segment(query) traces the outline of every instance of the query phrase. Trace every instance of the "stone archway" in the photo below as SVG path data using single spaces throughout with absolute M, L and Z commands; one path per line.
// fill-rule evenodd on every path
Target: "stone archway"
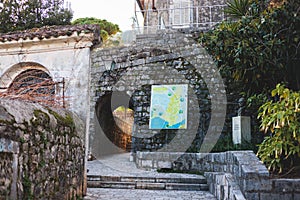
M 212 59 L 195 39 L 191 34 L 183 34 L 175 31 L 163 32 L 139 37 L 134 45 L 127 47 L 108 49 L 103 49 L 92 52 L 92 87 L 95 96 L 91 103 L 91 107 L 94 107 L 100 99 L 104 97 L 107 93 L 113 93 L 116 91 L 125 91 L 131 98 L 131 102 L 133 106 L 134 114 L 133 143 L 132 152 L 143 151 L 176 151 L 182 152 L 189 151 L 193 152 L 198 151 L 206 152 L 210 150 L 218 139 L 222 130 L 226 112 L 226 94 L 222 80 Z M 187 129 L 170 129 L 156 130 L 149 127 L 149 106 L 152 85 L 188 85 L 188 120 Z M 97 124 L 99 120 L 96 116 L 97 108 L 91 119 L 90 132 L 90 144 L 89 149 L 92 154 L 97 152 L 99 149 L 94 148 L 97 143 L 95 139 L 98 133 Z
M 126 93 L 120 92 L 109 92 L 99 98 L 96 107 L 96 114 L 100 125 L 104 133 L 109 140 L 115 145 L 121 149 L 125 151 L 131 151 L 131 137 L 132 137 L 131 133 L 133 122 L 133 115 L 131 119 L 128 116 L 127 120 L 122 116 L 123 112 L 116 113 L 117 109 L 122 107 L 126 109 L 132 109 L 132 105 L 129 105 L 129 97 Z
M 170 144 L 176 135 L 185 135 L 189 134 L 190 142 L 194 142 L 193 147 L 198 149 L 202 142 L 203 137 L 207 129 L 210 118 L 209 116 L 195 116 L 200 112 L 202 115 L 210 109 L 210 101 L 203 101 L 208 98 L 209 93 L 206 85 L 202 79 L 201 75 L 195 72 L 195 67 L 184 58 L 174 56 L 174 59 L 155 61 L 146 65 L 126 66 L 120 69 L 105 70 L 99 79 L 99 94 L 96 106 L 96 111 L 97 119 L 103 131 L 108 133 L 113 132 L 115 124 L 113 117 L 113 110 L 120 105 L 126 105 L 134 111 L 134 124 L 135 128 L 132 137 L 133 144 L 130 150 L 134 152 L 144 150 L 148 151 L 159 150 Z M 189 112 L 190 118 L 194 116 L 194 123 L 189 123 L 189 129 L 185 130 L 177 130 L 173 129 L 167 130 L 150 130 L 148 126 L 149 122 L 149 113 L 151 93 L 151 85 L 170 84 L 173 83 L 180 84 L 189 84 L 189 97 L 190 101 Z M 120 142 L 115 140 L 113 134 L 106 134 L 110 141 L 114 141 L 114 145 Z M 167 53 L 162 50 L 156 49 L 155 53 Z M 200 119 L 202 126 L 198 127 Z

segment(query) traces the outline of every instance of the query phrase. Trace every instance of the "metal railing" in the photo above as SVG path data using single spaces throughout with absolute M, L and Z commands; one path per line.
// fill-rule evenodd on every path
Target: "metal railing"
M 29 83 L 23 82 L 13 82 L 10 87 L 0 87 L 0 98 L 21 99 L 27 101 L 35 102 L 40 103 L 44 105 L 55 107 L 61 107 L 66 108 L 65 84 L 65 80 L 63 77 L 61 81 L 56 81 L 56 82 L 51 79 L 47 78 L 40 78 L 39 82 L 33 82 Z M 37 77 L 32 76 L 35 78 Z
M 137 34 L 155 33 L 157 30 L 164 29 L 187 29 L 204 30 L 202 31 L 208 30 L 218 23 L 227 19 L 224 9 L 227 5 L 212 5 L 210 6 L 188 6 L 176 8 L 172 7 L 164 9 L 151 9 L 136 11 L 136 16 L 142 13 L 143 17 L 143 23 L 137 22 L 135 28 Z

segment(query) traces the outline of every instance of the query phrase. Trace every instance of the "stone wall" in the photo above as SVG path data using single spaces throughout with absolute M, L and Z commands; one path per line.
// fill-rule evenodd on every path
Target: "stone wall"
M 214 63 L 210 57 L 206 52 L 194 39 L 193 35 L 189 34 L 185 34 L 175 31 L 162 31 L 156 34 L 141 35 L 137 37 L 136 43 L 128 47 L 124 47 L 108 49 L 103 49 L 99 48 L 92 51 L 91 84 L 91 95 L 90 144 L 90 151 L 95 154 L 101 150 L 95 150 L 100 146 L 99 142 L 105 140 L 100 138 L 103 134 L 99 123 L 101 116 L 106 116 L 106 121 L 111 112 L 119 106 L 123 106 L 128 107 L 134 110 L 133 144 L 133 151 L 155 151 L 159 149 L 165 148 L 165 151 L 187 151 L 186 145 L 191 146 L 190 150 L 199 149 L 206 133 L 211 132 L 218 137 L 218 132 L 221 132 L 223 126 L 225 105 L 226 98 L 222 80 L 220 77 L 216 77 L 217 71 L 214 67 Z M 149 118 L 151 90 L 151 85 L 159 85 L 162 84 L 188 84 L 188 128 L 184 130 L 157 130 L 149 129 Z M 173 145 L 168 145 L 176 136 L 178 138 Z M 212 106 L 211 98 L 218 105 Z M 216 123 L 209 127 L 210 120 Z M 217 120 L 211 120 L 212 117 Z
M 0 195 L 0 199 L 74 199 L 82 196 L 85 192 L 85 166 L 84 168 L 85 156 L 83 143 L 84 133 L 83 123 L 78 117 L 67 111 L 60 109 L 51 109 L 35 104 L 16 100 L 0 99 Z
M 227 151 L 229 152 L 203 154 L 199 153 L 188 153 L 148 152 L 137 152 L 136 159 L 136 165 L 140 168 L 149 169 L 168 168 L 176 170 L 193 172 L 204 172 L 208 182 L 210 191 L 212 193 L 219 199 L 260 200 L 296 200 L 300 198 L 300 179 L 279 179 L 271 178 L 267 169 L 255 155 L 252 151 Z M 178 158 L 175 162 L 174 158 Z
M 13 153 L 9 152 L 0 152 L 0 192 L 0 199 L 2 199 L 2 197 L 9 196 L 10 196 L 11 190 L 12 181 L 10 177 L 13 177 Z

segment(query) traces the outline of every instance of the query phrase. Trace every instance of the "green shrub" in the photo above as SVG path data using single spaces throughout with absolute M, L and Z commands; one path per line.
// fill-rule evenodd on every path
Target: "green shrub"
M 300 63 L 300 52 L 299 48 L 300 34 L 300 14 L 299 10 L 300 0 L 289 0 L 284 5 L 277 8 L 273 8 L 263 9 L 259 1 L 231 0 L 232 7 L 246 7 L 235 10 L 242 10 L 239 15 L 238 13 L 234 16 L 246 15 L 235 21 L 225 21 L 219 24 L 211 30 L 200 34 L 199 41 L 214 58 L 227 87 L 227 92 L 235 94 L 244 92 L 247 97 L 257 94 L 268 92 L 279 82 L 285 82 L 289 83 L 289 87 L 295 89 L 300 89 L 300 68 L 298 67 Z M 245 8 L 249 8 L 257 11 L 245 14 Z M 232 16 L 235 12 L 232 10 Z
M 271 94 L 274 99 L 279 99 L 276 101 L 269 101 L 262 105 L 259 111 L 258 118 L 261 119 L 261 130 L 268 134 L 269 134 L 259 146 L 257 154 L 261 159 L 267 166 L 270 171 L 274 171 L 280 173 L 298 165 L 299 165 L 300 155 L 300 92 L 294 92 L 290 90 L 283 85 L 282 84 L 278 84 Z
M 100 30 L 101 38 L 104 40 L 102 41 L 106 41 L 110 36 L 114 35 L 119 32 L 121 32 L 121 31 L 118 25 L 108 21 L 104 19 L 100 19 L 92 17 L 87 17 L 85 18 L 79 18 L 72 22 L 73 25 L 82 24 L 97 24 L 100 26 L 101 32 Z
M 255 0 L 230 0 L 226 2 L 227 6 L 224 10 L 224 12 L 235 18 L 240 18 L 244 16 L 254 15 L 253 14 L 253 10 L 251 6 L 254 1 Z M 254 13 L 257 14 L 259 13 Z

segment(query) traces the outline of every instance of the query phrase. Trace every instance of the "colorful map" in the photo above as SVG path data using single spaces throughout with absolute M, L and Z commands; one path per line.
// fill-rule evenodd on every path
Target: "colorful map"
M 150 120 L 149 129 L 187 129 L 187 103 L 188 85 L 152 85 L 151 93 L 150 116 Z

